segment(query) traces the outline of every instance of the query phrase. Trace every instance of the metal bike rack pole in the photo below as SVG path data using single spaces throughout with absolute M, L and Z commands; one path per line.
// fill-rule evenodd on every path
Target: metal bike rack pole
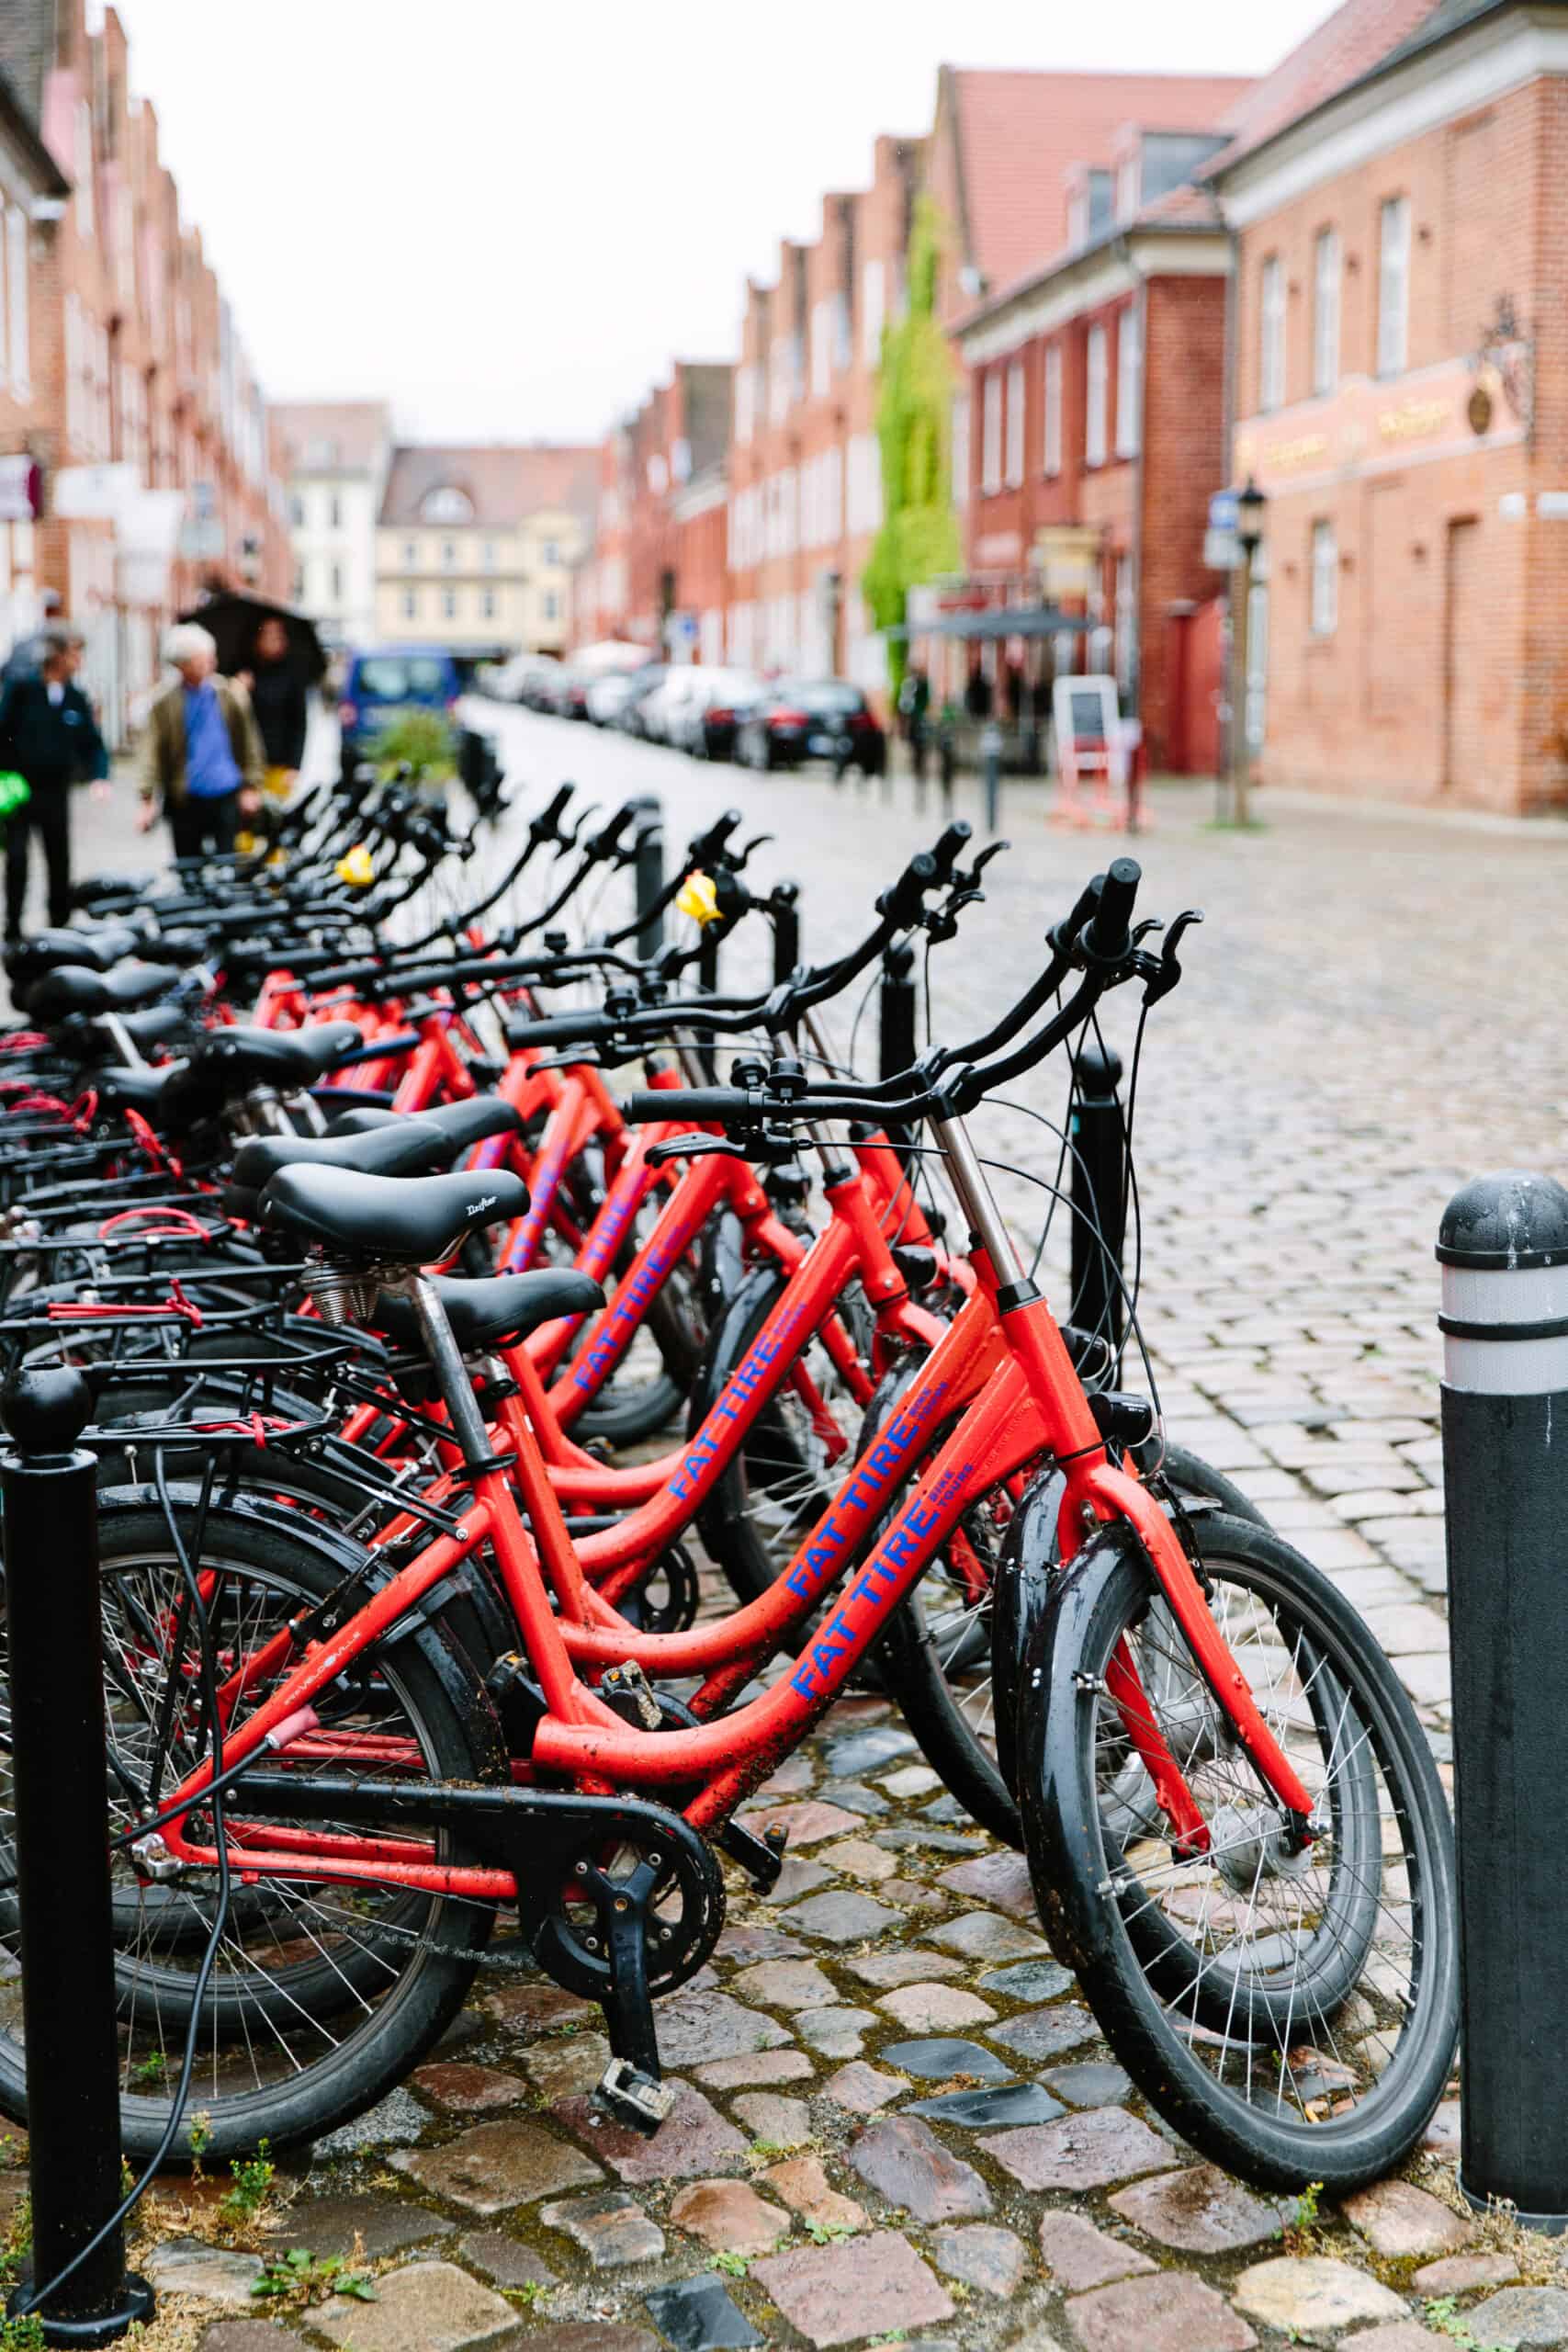
M 1557 2234 L 1568 2227 L 1568 2109 L 1562 2089 L 1562 2023 L 1568 2011 L 1568 1850 L 1554 1826 L 1560 1793 L 1563 1690 L 1568 1687 L 1568 1599 L 1563 1574 L 1568 1510 L 1568 1190 L 1552 1178 L 1509 1170 L 1474 1180 L 1450 1201 L 1438 1231 L 1445 1363 L 1441 1401 L 1450 1627 L 1462 2012 L 1461 2188 L 1474 2206 L 1506 2198 L 1522 2225 Z
M 800 885 L 793 880 L 784 880 L 774 886 L 769 899 L 773 926 L 773 979 L 775 988 L 788 980 L 801 961 Z
M 645 816 L 639 822 L 634 840 L 634 871 L 636 907 L 638 922 L 637 944 L 638 956 L 647 961 L 659 954 L 665 941 L 662 913 L 658 903 L 664 888 L 663 832 L 658 814 Z
M 1118 1090 L 1122 1075 L 1121 1058 L 1113 1050 L 1090 1042 L 1075 1057 L 1075 1086 L 1069 1132 L 1071 1143 L 1071 1320 L 1077 1328 L 1101 1335 L 1119 1357 L 1124 1330 L 1124 1300 L 1120 1280 L 1125 1226 L 1125 1125 Z
M 121 2203 L 118 2054 L 109 1861 L 95 1455 L 75 1444 L 93 1410 L 86 1381 L 70 1369 L 23 1372 L 0 1404 L 11 1444 L 0 1456 L 13 1741 L 17 1896 L 19 1913 L 33 2233 L 31 2271 L 10 2299 L 14 2315 L 27 2312 L 32 2281 L 48 2284 L 86 2246 Z M 96 2346 L 114 2340 L 153 2312 L 152 2290 L 125 2267 L 123 2231 L 118 2226 L 38 2312 L 47 2344 Z
M 916 1013 L 915 950 L 908 941 L 897 941 L 884 951 L 877 994 L 879 1028 L 879 1079 L 886 1080 L 910 1069 L 916 1058 Z M 889 1126 L 888 1133 L 908 1165 L 910 1136 L 908 1128 Z
M 980 750 L 985 805 L 985 822 L 987 831 L 994 834 L 999 823 L 1003 739 L 1000 727 L 993 720 L 987 723 L 980 732 Z

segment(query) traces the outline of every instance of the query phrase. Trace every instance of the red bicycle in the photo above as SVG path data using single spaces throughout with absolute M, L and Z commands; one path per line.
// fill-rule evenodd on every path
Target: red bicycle
M 996 1210 L 965 1114 L 1070 1036 L 1110 987 L 1138 979 L 1156 996 L 1177 976 L 1129 933 L 1137 869 L 1122 860 L 1053 935 L 1051 960 L 998 1051 L 968 1065 L 941 1057 L 882 1088 L 811 1080 L 787 1061 L 747 1086 L 694 1091 L 688 1112 L 750 1149 L 851 1115 L 925 1125 L 973 1238 L 974 1287 L 771 1591 L 717 1623 L 630 1642 L 592 1595 L 525 1411 L 504 1456 L 476 1400 L 430 1265 L 525 1205 L 514 1175 L 378 1180 L 328 1167 L 284 1168 L 263 1193 L 263 1222 L 321 1254 L 344 1278 L 406 1299 L 462 1463 L 445 1527 L 355 1562 L 259 1512 L 208 1500 L 195 1529 L 211 1681 L 201 1707 L 188 1587 L 151 1498 L 105 1510 L 113 1645 L 114 1831 L 130 1914 L 120 1956 L 129 2044 L 148 2058 L 194 2024 L 207 2051 L 197 2081 L 215 2153 L 316 2134 L 374 2101 L 414 2063 L 459 2007 L 502 1907 L 516 1905 L 527 1959 L 604 2005 L 614 2053 L 603 2093 L 616 2112 L 654 2129 L 665 2108 L 651 2002 L 704 1964 L 724 1917 L 717 1844 L 766 1884 L 779 1860 L 738 1810 L 834 1701 L 964 1519 L 1000 1492 L 1047 1504 L 1053 1532 L 1040 1603 L 1027 1610 L 1015 1761 L 1040 1914 L 1125 2066 L 1173 2124 L 1202 2152 L 1263 2183 L 1346 2187 L 1382 2173 L 1416 2139 L 1443 2087 L 1454 2046 L 1457 1985 L 1450 1825 L 1426 1740 L 1376 1642 L 1314 1569 L 1269 1532 L 1218 1513 L 1195 1521 L 1122 1466 L 1117 1403 L 1090 1398 Z M 467 1562 L 496 1577 L 520 1635 L 484 1675 L 443 1619 L 443 1594 Z M 156 2144 L 170 2102 L 136 2072 L 124 2104 L 128 2147 Z M 0 2038 L 0 2100 L 16 2112 L 22 2058 L 13 2025 Z M 811 1640 L 759 1696 L 744 1690 L 819 1614 Z M 195 1965 L 225 1921 L 221 1966 L 203 1984 Z M 634 1096 L 628 1115 L 664 1121 L 670 1101 Z M 1067 1002 L 1021 1035 L 1069 979 Z

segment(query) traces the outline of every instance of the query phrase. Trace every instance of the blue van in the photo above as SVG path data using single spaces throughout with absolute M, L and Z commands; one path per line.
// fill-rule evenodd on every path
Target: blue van
M 368 755 L 381 729 L 407 710 L 421 709 L 452 718 L 461 684 L 454 660 L 441 648 L 392 647 L 353 654 L 338 703 L 344 761 Z

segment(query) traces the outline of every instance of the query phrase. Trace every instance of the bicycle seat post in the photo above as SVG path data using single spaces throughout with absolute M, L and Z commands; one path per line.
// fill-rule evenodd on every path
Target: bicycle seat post
M 424 1345 L 434 1371 L 437 1385 L 468 1470 L 477 1472 L 495 1466 L 489 1434 L 442 1301 L 431 1279 L 421 1272 L 411 1276 L 407 1288 Z

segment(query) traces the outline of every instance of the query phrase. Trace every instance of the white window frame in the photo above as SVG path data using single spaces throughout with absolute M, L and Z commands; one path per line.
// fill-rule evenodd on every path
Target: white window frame
M 1269 413 L 1284 406 L 1286 379 L 1286 295 L 1283 263 L 1278 253 L 1264 258 L 1259 276 L 1259 351 L 1258 401 L 1260 413 Z
M 1337 533 L 1333 521 L 1321 517 L 1313 523 L 1309 542 L 1310 627 L 1314 639 L 1331 638 L 1337 631 L 1338 616 L 1338 555 Z
M 1377 343 L 1376 362 L 1379 378 L 1400 376 L 1407 368 L 1410 303 L 1411 208 L 1406 195 L 1384 198 L 1380 207 Z
M 30 398 L 29 287 L 28 219 L 25 209 L 19 207 L 8 210 L 6 224 L 8 328 L 6 360 L 14 396 L 22 402 Z
M 825 397 L 830 392 L 832 368 L 830 305 L 825 298 L 813 304 L 810 316 L 810 385 L 813 397 Z
M 1341 243 L 1337 228 L 1327 224 L 1317 231 L 1314 245 L 1313 387 L 1314 394 L 1325 397 L 1337 390 L 1339 381 L 1343 263 Z
M 882 259 L 871 258 L 863 264 L 861 283 L 862 309 L 861 336 L 863 358 L 866 367 L 874 368 L 879 367 L 883 330 L 886 315 L 886 266 Z
M 1108 357 L 1107 330 L 1101 322 L 1089 328 L 1086 347 L 1085 465 L 1089 468 L 1102 467 L 1107 458 Z
M 1064 367 L 1062 344 L 1056 340 L 1046 345 L 1043 356 L 1043 469 L 1045 478 L 1054 479 L 1061 475 L 1063 461 L 1064 415 Z
M 1024 479 L 1026 406 L 1025 369 L 1022 358 L 1019 357 L 1010 363 L 1007 373 L 1006 449 L 1005 470 L 1006 485 L 1010 488 L 1021 487 Z
M 402 591 L 401 599 L 401 608 L 402 617 L 406 620 L 412 621 L 418 618 L 419 608 L 417 589 L 409 586 Z
M 1137 457 L 1141 445 L 1143 399 L 1143 349 L 1142 319 L 1136 300 L 1119 313 L 1117 332 L 1117 398 L 1115 447 L 1118 457 L 1127 458 Z
M 954 394 L 952 401 L 950 429 L 951 440 L 950 454 L 952 499 L 955 507 L 962 509 L 967 506 L 970 495 L 971 444 L 971 395 L 965 390 Z
M 982 414 L 981 490 L 984 495 L 993 494 L 1001 488 L 1003 448 L 1003 384 L 1000 369 L 991 368 L 983 380 Z
M 457 592 L 456 587 L 447 587 L 442 591 L 442 617 L 446 620 L 456 620 L 458 613 Z

